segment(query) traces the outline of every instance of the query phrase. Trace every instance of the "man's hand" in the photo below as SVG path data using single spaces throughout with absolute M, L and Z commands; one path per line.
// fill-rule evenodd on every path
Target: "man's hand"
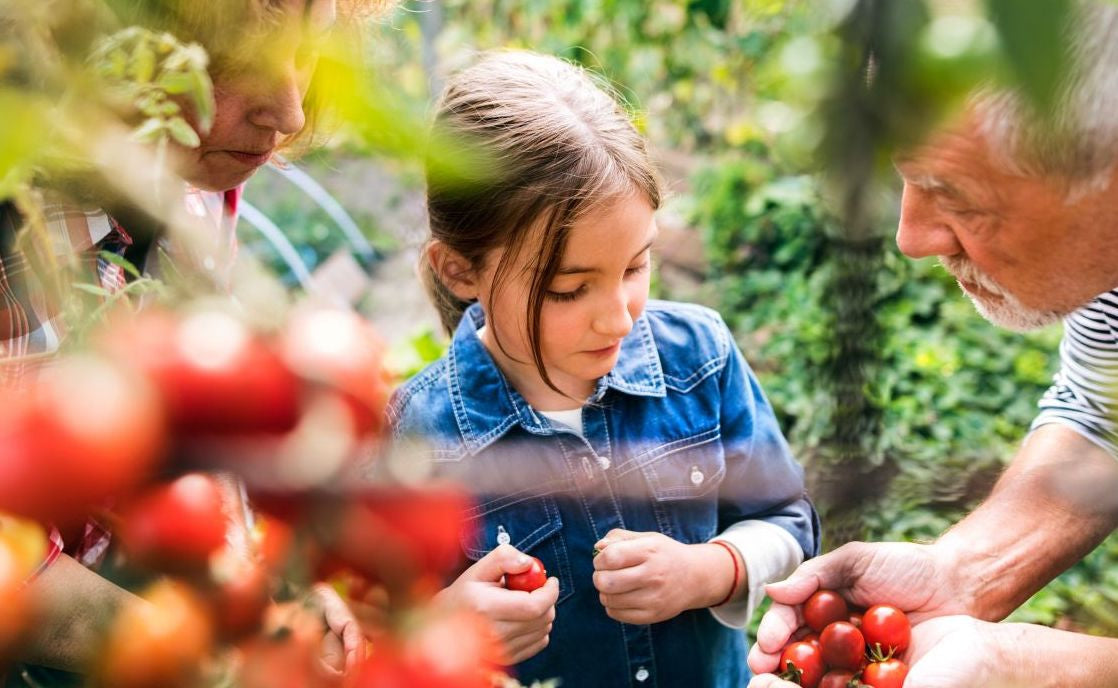
M 966 604 L 955 597 L 951 564 L 935 546 L 903 543 L 849 543 L 828 554 L 804 563 L 787 580 L 765 586 L 774 603 L 760 621 L 756 643 L 750 651 L 748 661 L 750 668 L 757 674 L 775 671 L 780 653 L 792 635 L 803 623 L 801 605 L 818 589 L 829 589 L 837 592 L 853 604 L 866 607 L 879 603 L 892 604 L 907 613 L 914 624 L 931 617 L 964 613 Z
M 593 583 L 599 591 L 601 602 L 609 617 L 625 623 L 649 624 L 672 618 L 686 610 L 709 607 L 721 601 L 734 583 L 734 563 L 724 547 L 708 543 L 692 545 L 683 544 L 658 532 L 639 533 L 615 528 L 596 544 L 599 553 L 594 559 Z
M 500 545 L 470 567 L 450 586 L 437 595 L 437 602 L 456 608 L 464 608 L 478 613 L 490 620 L 493 630 L 504 646 L 505 656 L 495 659 L 499 664 L 515 664 L 534 656 L 548 645 L 559 592 L 558 579 L 551 577 L 540 589 L 530 592 L 505 589 L 502 584 L 503 575 L 527 571 L 531 562 L 530 558 L 509 545 Z

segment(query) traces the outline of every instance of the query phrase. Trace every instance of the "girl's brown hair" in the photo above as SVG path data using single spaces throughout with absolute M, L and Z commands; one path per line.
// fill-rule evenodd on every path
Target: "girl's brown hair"
M 585 213 L 611 201 L 638 193 L 656 210 L 662 201 L 659 179 L 644 142 L 629 117 L 604 81 L 578 66 L 554 57 L 516 50 L 485 53 L 475 64 L 451 77 L 445 88 L 435 116 L 435 132 L 463 138 L 468 145 L 477 147 L 496 169 L 481 169 L 473 180 L 449 179 L 428 164 L 427 197 L 431 240 L 440 242 L 480 270 L 493 249 L 507 249 L 494 271 L 493 293 L 499 291 L 517 257 L 535 231 L 540 232 L 527 305 L 528 341 L 536 368 L 547 385 L 559 392 L 546 374 L 540 344 L 540 315 L 548 287 L 559 269 L 570 229 Z M 423 251 L 421 255 L 421 274 L 446 332 L 452 335 L 467 306 L 439 278 Z

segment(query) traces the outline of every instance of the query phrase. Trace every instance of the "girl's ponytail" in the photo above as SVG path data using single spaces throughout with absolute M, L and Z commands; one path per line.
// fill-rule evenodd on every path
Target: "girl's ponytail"
M 430 300 L 435 307 L 444 331 L 447 335 L 452 337 L 466 309 L 471 302 L 460 299 L 449 289 L 445 285 L 437 274 L 428 256 L 427 245 L 425 245 L 420 252 L 417 268 L 418 273 Z

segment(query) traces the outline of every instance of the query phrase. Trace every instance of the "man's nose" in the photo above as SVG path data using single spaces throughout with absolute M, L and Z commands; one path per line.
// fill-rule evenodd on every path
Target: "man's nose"
M 258 94 L 249 116 L 252 123 L 256 126 L 273 130 L 283 135 L 292 135 L 302 130 L 306 123 L 306 117 L 303 106 L 304 90 L 297 70 L 292 66 L 274 73 Z
M 933 194 L 906 182 L 902 196 L 900 216 L 896 237 L 897 245 L 901 252 L 912 258 L 921 258 L 931 256 L 948 256 L 960 253 L 962 249 L 952 225 L 941 209 L 937 208 Z

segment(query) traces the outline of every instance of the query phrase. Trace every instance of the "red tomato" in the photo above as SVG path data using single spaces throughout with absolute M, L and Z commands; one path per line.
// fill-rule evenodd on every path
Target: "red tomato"
M 320 534 L 323 541 L 332 543 L 332 552 L 341 562 L 375 582 L 380 582 L 396 590 L 411 589 L 418 583 L 425 585 L 455 568 L 463 557 L 462 544 L 467 528 L 466 513 L 470 507 L 469 497 L 456 488 L 430 488 L 422 490 L 395 488 L 382 488 L 363 492 L 343 507 L 339 523 Z
M 83 522 L 89 511 L 102 507 L 107 498 L 130 490 L 149 476 L 163 452 L 164 422 L 156 393 L 143 379 L 122 366 L 86 354 L 62 360 L 48 368 L 25 389 L 0 391 L 4 409 L 0 416 L 0 510 L 64 527 Z
M 902 688 L 908 669 L 907 665 L 899 659 L 892 658 L 879 662 L 870 662 L 863 671 L 861 679 L 864 685 L 874 688 Z
M 300 388 L 298 378 L 269 346 L 238 319 L 219 311 L 198 312 L 181 319 L 168 313 L 146 311 L 131 322 L 118 326 L 104 342 L 104 346 L 123 360 L 139 368 L 153 381 L 163 397 L 173 430 L 186 436 L 220 436 L 287 432 L 297 424 L 300 408 Z
M 208 566 L 210 556 L 224 545 L 227 524 L 220 489 L 212 477 L 201 474 L 187 474 L 170 483 L 152 488 L 124 506 L 120 511 L 119 533 L 126 553 L 138 565 L 155 570 L 174 572 L 189 572 L 203 570 Z
M 836 669 L 827 672 L 822 678 L 818 688 L 850 688 L 854 678 L 854 673 L 848 670 Z
M 217 586 L 210 596 L 216 629 L 222 640 L 237 640 L 258 631 L 262 625 L 264 613 L 271 602 L 271 585 L 262 564 L 244 562 L 229 556 L 215 575 Z
M 837 593 L 829 590 L 819 590 L 806 601 L 803 608 L 803 613 L 805 621 L 812 630 L 819 633 L 829 624 L 833 622 L 848 619 L 848 609 L 846 601 Z
M 874 605 L 864 613 L 861 631 L 871 651 L 880 646 L 880 652 L 885 655 L 899 654 L 908 648 L 911 637 L 911 630 L 910 623 L 905 614 L 897 608 L 889 605 Z
M 517 573 L 505 574 L 505 587 L 510 590 L 515 590 L 531 592 L 545 585 L 547 578 L 547 572 L 542 562 L 537 557 L 531 557 L 531 562 L 529 568 L 523 572 Z
M 848 619 L 851 624 L 860 629 L 862 625 L 863 619 L 863 612 L 851 612 Z
M 823 660 L 820 650 L 809 643 L 803 642 L 795 642 L 784 648 L 780 657 L 781 677 L 798 683 L 805 688 L 815 688 L 821 679 L 824 668 Z
M 196 685 L 201 666 L 211 646 L 212 634 L 205 607 L 188 586 L 169 580 L 164 580 L 155 584 L 144 593 L 141 599 L 132 599 L 126 603 L 113 621 L 97 673 L 97 685 L 119 688 L 167 688 Z
M 820 642 L 820 635 L 814 632 L 810 632 L 797 639 L 803 642 L 807 642 L 822 650 L 822 646 Z
M 843 621 L 838 621 L 830 624 L 825 628 L 820 636 L 821 651 L 823 658 L 827 665 L 833 668 L 856 670 L 861 666 L 865 651 L 865 641 L 862 633 L 850 623 Z
M 299 313 L 290 320 L 284 332 L 282 348 L 286 362 L 302 376 L 342 393 L 349 406 L 359 433 L 379 435 L 385 428 L 385 409 L 391 387 L 391 379 L 385 369 L 384 359 L 387 348 L 384 342 L 367 321 L 351 311 L 335 309 L 316 309 Z

